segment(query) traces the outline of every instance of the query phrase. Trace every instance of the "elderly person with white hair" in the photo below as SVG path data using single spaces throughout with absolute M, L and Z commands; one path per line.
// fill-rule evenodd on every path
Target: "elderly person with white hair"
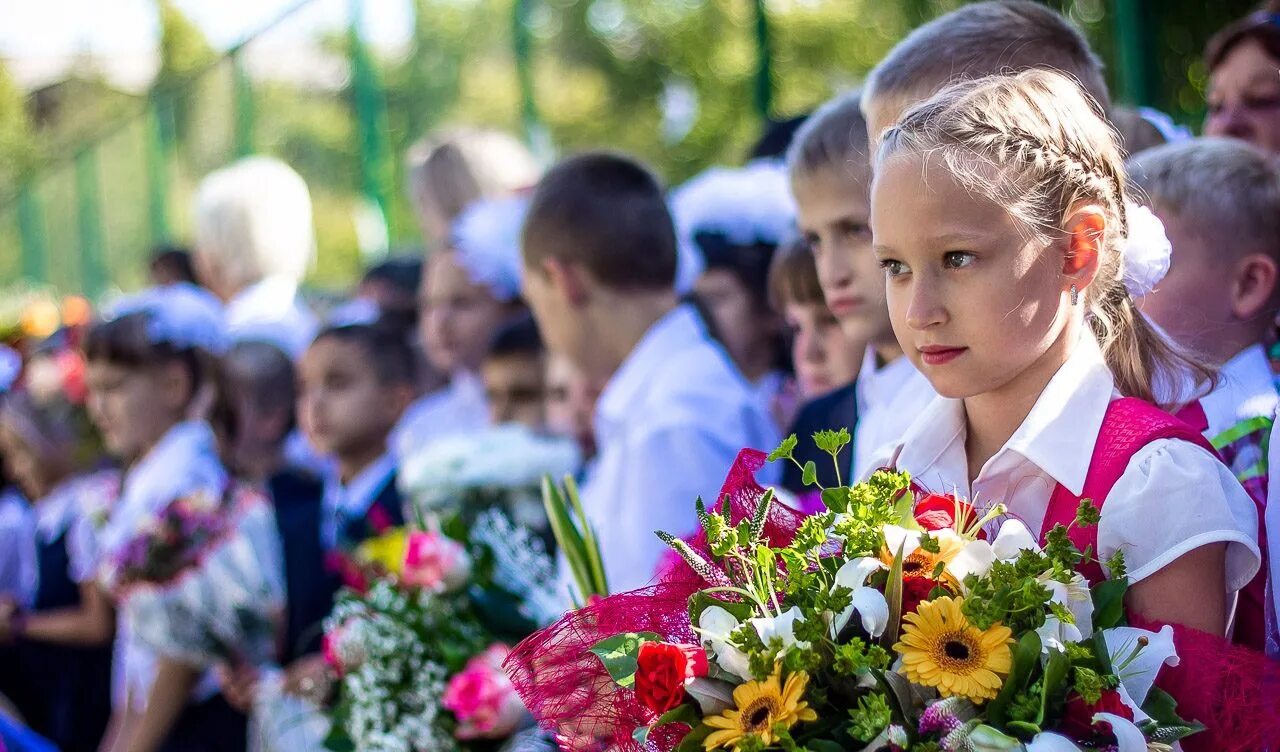
M 304 181 L 292 168 L 277 159 L 251 156 L 210 174 L 200 184 L 195 203 L 195 261 L 201 281 L 225 303 L 227 332 L 233 341 L 259 340 L 273 343 L 297 359 L 317 332 L 317 321 L 298 295 L 298 286 L 316 254 L 310 195 Z

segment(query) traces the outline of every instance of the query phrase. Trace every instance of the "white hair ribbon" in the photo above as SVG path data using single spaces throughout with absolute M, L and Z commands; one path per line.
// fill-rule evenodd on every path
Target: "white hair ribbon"
M 1125 208 L 1128 227 L 1128 232 L 1123 251 L 1121 272 L 1123 282 L 1131 297 L 1135 299 L 1150 294 L 1167 273 L 1170 267 L 1172 248 L 1161 221 L 1147 207 L 1126 203 Z

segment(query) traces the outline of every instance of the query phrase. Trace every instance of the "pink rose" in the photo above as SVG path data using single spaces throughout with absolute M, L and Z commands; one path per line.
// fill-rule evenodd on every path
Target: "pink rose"
M 455 735 L 460 740 L 507 738 L 514 732 L 526 716 L 524 705 L 501 667 L 510 650 L 505 645 L 495 644 L 483 653 L 472 658 L 464 669 L 449 680 L 441 704 L 459 720 Z
M 437 531 L 410 533 L 407 543 L 405 557 L 400 578 L 402 583 L 409 586 L 425 588 L 437 592 L 444 592 L 458 588 L 465 584 L 470 574 L 471 562 L 463 546 Z
M 367 656 L 363 645 L 353 631 L 353 622 L 349 620 L 343 623 L 333 630 L 325 632 L 322 639 L 322 652 L 325 662 L 340 676 L 358 668 L 364 661 Z

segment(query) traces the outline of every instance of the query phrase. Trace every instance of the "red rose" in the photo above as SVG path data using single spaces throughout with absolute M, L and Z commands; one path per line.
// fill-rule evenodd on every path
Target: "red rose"
M 1109 723 L 1103 722 L 1094 723 L 1093 719 L 1096 713 L 1110 713 L 1132 721 L 1134 717 L 1132 710 L 1123 702 L 1119 693 L 1113 689 L 1105 689 L 1096 703 L 1087 703 L 1080 694 L 1073 693 L 1067 701 L 1060 731 L 1078 741 L 1092 741 L 1101 736 L 1113 737 Z
M 960 529 L 967 529 L 976 523 L 978 519 L 977 514 L 972 506 L 949 495 L 935 494 L 930 493 L 923 496 L 916 501 L 914 512 L 915 521 L 926 530 L 954 529 L 957 515 L 960 519 Z
M 926 601 L 934 588 L 940 586 L 939 582 L 927 576 L 905 576 L 903 580 L 902 599 L 902 613 L 905 615 L 916 611 L 920 603 Z
M 655 713 L 661 714 L 678 706 L 684 699 L 686 682 L 707 674 L 708 668 L 706 653 L 702 647 L 694 645 L 647 642 L 641 645 L 637 659 L 637 670 L 635 678 L 635 695 L 642 705 Z

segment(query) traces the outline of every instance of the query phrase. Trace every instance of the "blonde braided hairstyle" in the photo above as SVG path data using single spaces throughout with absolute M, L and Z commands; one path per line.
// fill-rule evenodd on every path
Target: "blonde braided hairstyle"
M 991 76 L 956 83 L 908 111 L 899 122 L 883 133 L 875 159 L 877 168 L 889 158 L 903 154 L 923 154 L 943 165 L 968 191 L 994 199 L 1038 241 L 1046 245 L 1067 236 L 1063 226 L 1073 208 L 1093 203 L 1104 211 L 1106 226 L 1099 246 L 1097 277 L 1082 293 L 1088 323 L 1097 338 L 1121 393 L 1156 403 L 1158 391 L 1168 408 L 1183 404 L 1214 382 L 1214 370 L 1161 335 L 1137 310 L 1124 283 L 1124 249 L 1128 233 L 1126 182 L 1118 136 L 1106 121 L 1098 104 L 1069 77 L 1051 70 L 1035 69 L 1015 74 Z

